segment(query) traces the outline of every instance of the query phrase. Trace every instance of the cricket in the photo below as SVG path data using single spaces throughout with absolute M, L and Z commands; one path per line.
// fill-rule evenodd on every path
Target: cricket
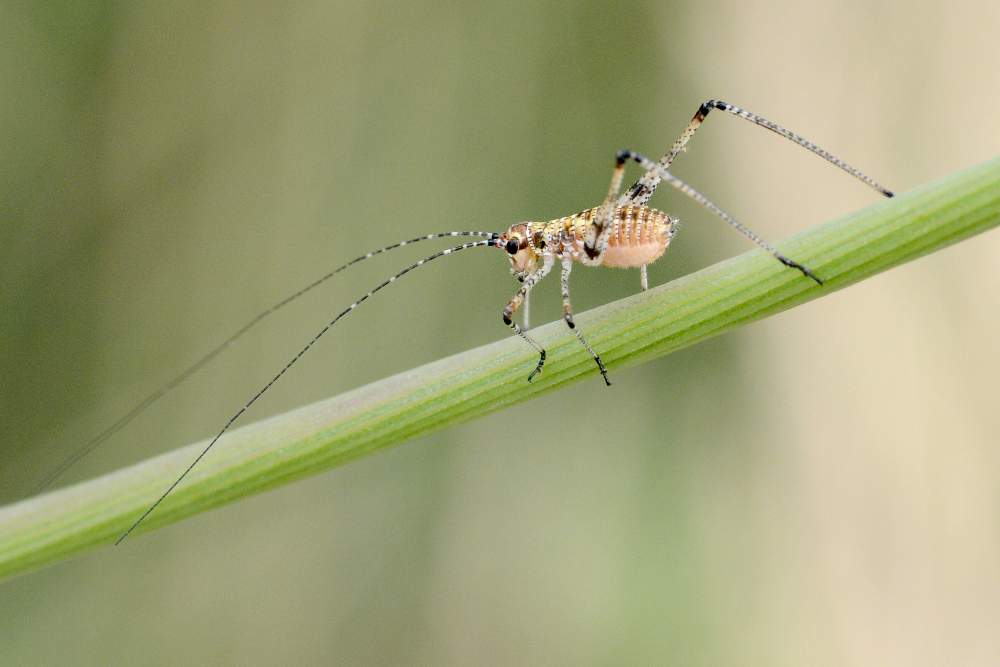
M 591 357 L 605 385 L 611 387 L 606 366 L 574 321 L 569 282 L 573 266 L 638 269 L 641 289 L 648 289 L 647 267 L 664 255 L 677 231 L 678 219 L 647 204 L 662 181 L 707 209 L 787 267 L 821 287 L 824 283 L 822 276 L 779 251 L 745 225 L 669 171 L 674 162 L 713 110 L 721 111 L 771 131 L 813 153 L 889 198 L 893 193 L 856 168 L 799 135 L 763 117 L 732 104 L 713 99 L 700 104 L 696 112 L 669 150 L 657 162 L 629 149 L 617 151 L 608 192 L 599 205 L 565 217 L 542 222 L 529 221 L 513 224 L 503 231 L 451 231 L 428 234 L 375 249 L 336 268 L 263 311 L 183 371 L 142 400 L 136 406 L 80 448 L 42 481 L 35 492 L 46 488 L 65 471 L 210 362 L 261 321 L 353 265 L 383 253 L 415 243 L 444 238 L 479 238 L 436 252 L 399 271 L 358 298 L 329 321 L 225 422 L 210 442 L 114 543 L 119 545 L 160 505 L 233 425 L 335 325 L 373 295 L 418 268 L 439 258 L 472 248 L 489 248 L 503 251 L 509 261 L 510 272 L 521 285 L 501 310 L 502 322 L 537 353 L 537 361 L 525 378 L 528 383 L 541 374 L 547 361 L 546 351 L 529 333 L 526 311 L 531 290 L 559 264 L 563 321 Z M 625 170 L 630 161 L 638 165 L 643 174 L 622 194 Z M 524 318 L 522 327 L 513 318 L 520 310 Z

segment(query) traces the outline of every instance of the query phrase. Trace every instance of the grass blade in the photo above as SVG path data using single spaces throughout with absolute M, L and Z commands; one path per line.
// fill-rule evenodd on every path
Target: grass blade
M 779 250 L 809 266 L 826 281 L 823 288 L 779 264 L 757 249 L 664 285 L 576 316 L 577 321 L 611 370 L 637 364 L 821 296 L 1000 224 L 1000 157 L 805 232 L 779 245 Z M 533 335 L 548 348 L 550 361 L 543 375 L 530 385 L 524 380 L 535 362 L 534 352 L 514 337 L 464 352 L 334 397 L 232 431 L 140 527 L 138 533 L 332 467 L 411 438 L 486 414 L 582 379 L 598 382 L 592 360 L 560 321 L 533 330 Z M 0 508 L 0 579 L 34 569 L 98 546 L 111 544 L 199 453 L 205 443 L 197 443 L 101 477 Z

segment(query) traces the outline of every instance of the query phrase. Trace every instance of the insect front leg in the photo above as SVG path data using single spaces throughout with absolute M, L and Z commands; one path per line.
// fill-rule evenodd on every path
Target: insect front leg
M 574 332 L 577 338 L 590 354 L 595 362 L 607 386 L 611 386 L 607 373 L 607 370 L 600 357 L 593 349 L 585 339 L 579 329 L 577 329 L 573 318 L 573 314 L 570 300 L 569 285 L 569 277 L 572 269 L 573 261 L 571 257 L 568 253 L 564 253 L 561 257 L 562 268 L 561 269 L 561 285 L 564 315 L 564 319 L 569 328 Z
M 503 322 L 517 335 L 533 347 L 539 354 L 539 359 L 535 368 L 528 376 L 529 383 L 542 371 L 546 358 L 546 350 L 524 331 L 512 318 L 513 314 L 522 306 L 533 286 L 550 272 L 554 263 L 554 256 L 546 252 L 543 256 L 543 264 L 535 271 L 525 277 L 521 287 L 510 300 L 502 311 Z

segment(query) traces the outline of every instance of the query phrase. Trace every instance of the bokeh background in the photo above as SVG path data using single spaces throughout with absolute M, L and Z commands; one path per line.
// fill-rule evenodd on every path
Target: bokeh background
M 756 325 L 634 369 L 616 371 L 610 392 L 597 379 L 306 480 L 0 585 L 0 664 L 995 664 L 1000 656 L 1000 429 L 996 381 L 1000 360 L 1000 234 L 992 232 Z M 1000 144 L 1000 10 L 996 2 L 647 2 L 619 3 L 46 2 L 0 2 L 0 502 L 20 499 L 64 456 L 257 312 L 349 257 L 400 238 L 449 228 L 499 229 L 516 220 L 554 217 L 594 204 L 605 192 L 615 150 L 627 146 L 655 156 L 667 148 L 703 99 L 716 96 L 772 117 L 901 191 L 997 155 Z M 413 274 L 357 311 L 256 407 L 257 419 L 506 335 L 497 313 L 514 286 L 500 255 L 468 253 Z M 64 477 L 64 483 L 84 479 L 210 435 L 332 313 L 412 258 L 404 251 L 360 267 L 270 322 Z M 774 241 L 877 200 L 876 194 L 807 153 L 744 122 L 713 115 L 675 171 Z M 653 200 L 686 223 L 650 278 L 658 284 L 749 248 L 719 221 L 667 191 Z M 574 271 L 575 304 L 580 311 L 637 290 L 636 272 Z M 535 321 L 559 316 L 557 280 L 535 292 Z

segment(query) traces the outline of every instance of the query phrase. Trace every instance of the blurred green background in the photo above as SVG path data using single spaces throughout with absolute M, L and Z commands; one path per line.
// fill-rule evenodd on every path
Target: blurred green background
M 0 664 L 771 664 L 994 664 L 1000 652 L 1000 421 L 996 400 L 1000 236 L 994 232 L 748 328 L 635 369 L 614 372 L 611 391 L 598 379 L 141 537 L 0 585 Z M 4 0 L 0 5 L 0 503 L 22 498 L 64 456 L 263 308 L 360 251 L 433 230 L 503 228 L 515 220 L 553 218 L 597 203 L 605 192 L 615 150 L 626 146 L 658 157 L 704 99 L 719 96 L 790 127 L 900 191 L 996 155 L 1000 139 L 1000 9 L 993 1 L 560 3 L 38 2 Z M 428 267 L 365 304 L 256 406 L 250 421 L 506 335 L 498 312 L 515 287 L 501 255 L 468 253 Z M 430 247 L 374 260 L 286 310 L 64 477 L 69 484 L 208 436 L 335 311 Z M 875 201 L 876 194 L 802 150 L 734 118 L 713 115 L 675 171 L 772 241 Z M 685 221 L 680 237 L 650 273 L 655 285 L 750 247 L 716 218 L 666 191 L 652 201 Z M 574 271 L 577 311 L 636 291 L 637 272 Z M 550 279 L 534 293 L 535 322 L 559 316 L 558 281 Z

